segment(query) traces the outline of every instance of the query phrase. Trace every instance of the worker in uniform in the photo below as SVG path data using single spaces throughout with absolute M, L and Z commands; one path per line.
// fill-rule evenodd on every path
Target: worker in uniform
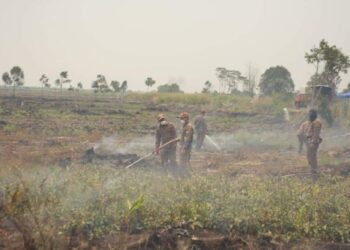
M 181 121 L 182 127 L 182 131 L 180 141 L 180 165 L 182 169 L 183 172 L 186 172 L 190 170 L 190 162 L 191 154 L 193 139 L 194 130 L 192 125 L 190 124 L 189 119 L 189 114 L 186 112 L 182 112 L 179 117 Z
M 163 114 L 159 114 L 157 118 L 158 122 L 158 126 L 156 132 L 156 136 L 155 151 L 157 155 L 160 155 L 161 165 L 167 170 L 168 174 L 174 173 L 177 166 L 176 158 L 177 138 L 175 126 L 167 120 Z M 160 149 L 161 146 L 173 140 L 176 140 L 168 145 L 164 146 L 166 147 Z
M 309 111 L 309 122 L 307 126 L 306 127 L 306 136 L 307 156 L 308 164 L 309 164 L 312 175 L 313 173 L 313 175 L 315 179 L 316 175 L 319 171 L 317 160 L 317 153 L 319 146 L 322 141 L 320 135 L 322 127 L 322 123 L 317 118 L 317 111 L 313 109 Z
M 205 137 L 208 131 L 207 130 L 207 124 L 205 116 L 206 112 L 205 110 L 201 110 L 199 116 L 197 116 L 194 122 L 195 131 L 196 135 L 196 150 L 200 150 L 202 148 Z

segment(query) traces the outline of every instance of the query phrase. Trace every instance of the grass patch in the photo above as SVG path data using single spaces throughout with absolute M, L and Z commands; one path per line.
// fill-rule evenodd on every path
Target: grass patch
M 241 176 L 233 179 L 224 175 L 206 176 L 196 176 L 186 179 L 175 181 L 147 170 L 135 170 L 123 172 L 107 168 L 83 168 L 77 167 L 67 171 L 56 169 L 42 169 L 38 172 L 18 172 L 1 179 L 1 211 L 0 218 L 6 218 L 27 227 L 27 231 L 22 229 L 22 233 L 27 233 L 37 245 L 45 248 L 59 240 L 64 241 L 61 235 L 69 236 L 73 231 L 85 235 L 88 239 L 97 238 L 112 232 L 124 231 L 131 232 L 165 227 L 171 225 L 181 225 L 185 224 L 198 229 L 206 228 L 218 230 L 222 232 L 236 232 L 255 235 L 270 234 L 281 237 L 286 241 L 305 237 L 329 241 L 350 242 L 350 201 L 345 191 L 350 189 L 350 179 L 339 177 L 324 177 L 315 184 L 308 180 L 303 180 L 296 177 L 282 179 L 252 176 Z

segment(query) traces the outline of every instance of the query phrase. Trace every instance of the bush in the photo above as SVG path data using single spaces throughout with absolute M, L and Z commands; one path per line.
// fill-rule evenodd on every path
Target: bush
M 260 113 L 271 114 L 277 117 L 282 118 L 284 114 L 283 109 L 286 107 L 290 107 L 293 102 L 293 98 L 291 94 L 281 94 L 283 95 L 277 94 L 275 94 L 270 97 L 264 97 L 260 98 L 255 104 L 254 103 L 256 111 Z
M 171 83 L 173 84 L 166 84 L 158 86 L 158 92 L 163 93 L 183 93 L 183 91 L 181 90 L 179 85 L 175 83 Z

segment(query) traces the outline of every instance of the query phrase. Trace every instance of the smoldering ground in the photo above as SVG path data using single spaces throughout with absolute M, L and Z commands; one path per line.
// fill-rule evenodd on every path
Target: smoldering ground
M 298 144 L 296 135 L 298 129 L 291 127 L 281 129 L 255 128 L 254 130 L 250 129 L 240 129 L 230 133 L 222 133 L 218 132 L 209 135 L 216 144 L 222 149 L 221 152 L 231 152 L 239 150 L 260 149 L 274 149 L 290 151 L 297 150 Z M 115 134 L 108 137 L 104 137 L 98 142 L 91 145 L 96 153 L 105 155 L 108 154 L 135 154 L 140 157 L 154 150 L 155 137 L 151 135 L 127 139 L 121 139 L 122 137 L 117 134 Z M 328 150 L 336 148 L 341 148 L 350 146 L 350 131 L 342 128 L 324 128 L 321 135 L 323 142 L 320 147 L 321 150 Z M 220 152 L 216 146 L 207 139 L 204 142 L 202 154 L 205 154 L 205 151 L 214 152 Z M 194 137 L 194 145 L 196 142 L 196 134 Z

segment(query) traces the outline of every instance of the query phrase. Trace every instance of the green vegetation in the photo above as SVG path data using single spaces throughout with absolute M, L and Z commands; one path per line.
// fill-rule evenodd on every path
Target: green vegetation
M 22 98 L 26 105 L 21 105 L 22 99 L 6 98 L 0 110 L 6 122 L 2 127 L 4 142 L 10 138 L 17 151 L 12 155 L 12 148 L 8 147 L 0 171 L 0 220 L 12 222 L 15 234 L 22 234 L 27 246 L 33 245 L 40 249 L 66 249 L 72 237 L 79 237 L 80 242 L 91 242 L 101 240 L 113 234 L 122 235 L 146 234 L 169 228 L 181 228 L 202 232 L 206 229 L 222 235 L 240 235 L 258 237 L 268 235 L 281 244 L 301 239 L 341 242 L 349 242 L 350 202 L 347 191 L 350 186 L 349 179 L 337 173 L 324 175 L 314 184 L 308 176 L 277 176 L 307 171 L 304 158 L 294 154 L 295 136 L 287 123 L 282 122 L 283 107 L 290 107 L 293 103 L 292 95 L 275 95 L 254 99 L 246 95 L 164 93 L 152 92 L 148 93 L 128 92 L 123 103 L 118 103 L 115 98 L 73 98 L 59 99 Z M 226 151 L 221 153 L 210 151 L 193 153 L 193 177 L 176 180 L 167 178 L 163 171 L 155 166 L 144 169 L 137 168 L 125 171 L 109 163 L 98 165 L 98 161 L 83 166 L 80 159 L 90 144 L 117 132 L 119 138 L 115 148 L 128 148 L 126 142 L 140 144 L 136 152 L 139 156 L 153 149 L 153 135 L 156 114 L 165 107 L 169 120 L 176 122 L 175 117 L 179 110 L 189 110 L 193 115 L 204 107 L 208 112 L 211 136 Z M 335 153 L 344 155 L 336 159 L 322 151 L 319 163 L 328 168 L 328 164 L 344 164 L 347 151 L 338 149 Z M 345 106 L 337 103 L 333 112 L 337 122 L 339 115 L 348 114 Z M 302 118 L 303 113 L 299 111 L 291 115 L 293 122 Z M 329 148 L 332 142 L 325 139 Z M 65 160 L 69 161 L 67 167 L 63 164 Z
M 350 66 L 350 60 L 348 56 L 344 54 L 341 50 L 334 45 L 330 46 L 328 42 L 323 39 L 320 41 L 319 46 L 314 48 L 310 50 L 310 52 L 305 54 L 306 61 L 310 64 L 314 64 L 316 68 L 316 72 L 311 78 L 309 82 L 307 83 L 308 87 L 311 87 L 318 84 L 325 85 L 332 87 L 334 94 L 337 89 L 337 87 L 341 81 L 340 73 L 347 73 L 348 69 Z M 319 69 L 321 62 L 324 66 L 320 74 Z
M 113 232 L 137 232 L 141 230 L 161 228 L 170 225 L 186 225 L 194 229 L 213 229 L 224 233 L 233 232 L 252 235 L 273 234 L 286 242 L 304 237 L 329 241 L 350 242 L 350 201 L 346 192 L 350 187 L 349 180 L 341 177 L 323 177 L 316 184 L 296 177 L 268 178 L 247 175 L 234 178 L 223 175 L 197 176 L 175 181 L 145 170 L 119 171 L 101 168 L 83 168 L 77 167 L 67 171 L 56 169 L 42 169 L 38 172 L 26 171 L 1 178 L 1 218 L 6 218 L 22 226 L 19 231 L 26 234 L 28 239 L 33 239 L 37 246 L 44 248 L 57 244 L 57 240 L 62 240 L 74 232 L 85 235 L 88 239 L 98 238 Z
M 180 93 L 184 92 L 180 89 L 180 87 L 177 83 L 174 83 L 170 84 L 166 84 L 158 86 L 158 92 L 163 93 Z
M 261 79 L 259 85 L 261 93 L 265 95 L 280 94 L 293 93 L 294 89 L 294 83 L 293 81 L 290 73 L 285 67 L 281 66 L 274 66 L 276 67 L 271 67 L 264 72 L 261 77 Z

